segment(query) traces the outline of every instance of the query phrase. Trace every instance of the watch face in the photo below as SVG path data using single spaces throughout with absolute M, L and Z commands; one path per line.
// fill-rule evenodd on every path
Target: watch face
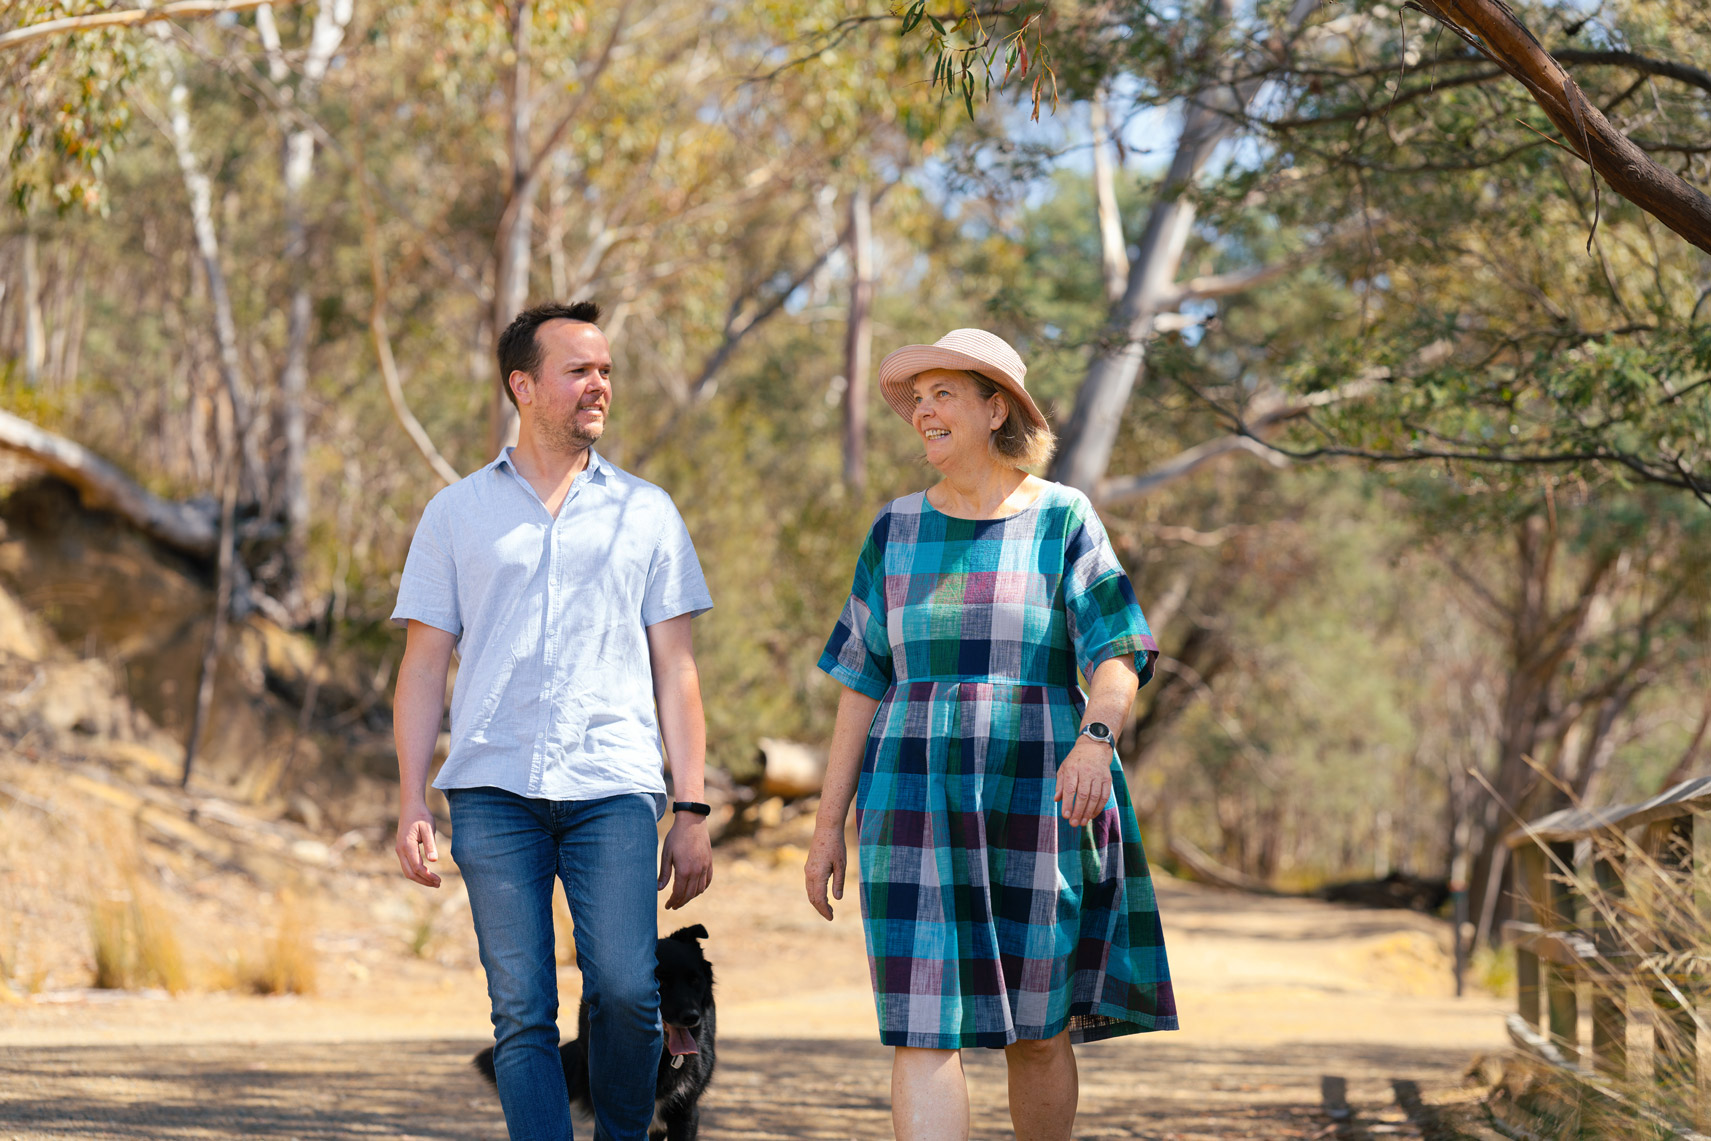
M 1109 728 L 1105 724 L 1098 722 L 1093 722 L 1088 725 L 1084 731 L 1086 734 L 1100 740 L 1108 740 L 1111 736 Z

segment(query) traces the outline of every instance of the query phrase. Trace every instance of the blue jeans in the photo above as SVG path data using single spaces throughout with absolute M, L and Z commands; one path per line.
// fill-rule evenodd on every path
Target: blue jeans
M 584 801 L 547 801 L 486 787 L 449 790 L 452 856 L 467 885 L 481 960 L 487 976 L 495 1034 L 493 1062 L 509 1134 L 513 1141 L 572 1141 L 567 1089 L 558 1052 L 558 997 L 551 899 L 554 875 L 564 883 L 574 926 L 577 958 L 590 1011 L 588 1065 L 597 1136 L 616 1141 L 643 1141 L 654 1112 L 654 1094 L 662 1041 L 656 975 L 656 823 L 651 800 L 639 794 Z

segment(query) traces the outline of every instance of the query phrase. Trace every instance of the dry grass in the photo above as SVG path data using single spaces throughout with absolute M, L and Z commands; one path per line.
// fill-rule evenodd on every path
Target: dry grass
M 1594 1075 L 1582 1064 L 1583 1079 L 1569 1081 L 1560 1071 L 1532 1070 L 1505 1095 L 1526 1110 L 1541 1135 L 1561 1139 L 1668 1136 L 1674 1128 L 1688 1129 L 1704 1117 L 1694 1079 L 1697 1040 L 1707 1021 L 1696 1007 L 1711 986 L 1711 868 L 1695 861 L 1691 833 L 1664 825 L 1637 829 L 1633 834 L 1607 833 L 1582 843 L 1573 868 L 1559 857 L 1552 859 L 1548 875 L 1559 889 L 1567 888 L 1575 914 L 1563 918 L 1590 935 L 1598 952 L 1585 971 L 1595 1010 L 1612 1003 L 1633 1032 L 1623 1038 L 1627 1058 L 1620 1074 L 1608 1062 Z M 1602 877 L 1592 870 L 1604 865 Z
M 277 901 L 276 925 L 273 934 L 264 941 L 260 958 L 254 961 L 240 960 L 236 972 L 238 984 L 254 993 L 263 995 L 312 994 L 317 990 L 317 958 L 313 945 L 313 929 L 304 905 L 291 892 L 281 892 Z
M 175 994 L 189 988 L 188 972 L 170 913 L 140 880 L 133 880 L 120 896 L 96 900 L 91 906 L 90 925 L 94 964 L 93 986 L 102 989 L 135 989 L 156 986 Z

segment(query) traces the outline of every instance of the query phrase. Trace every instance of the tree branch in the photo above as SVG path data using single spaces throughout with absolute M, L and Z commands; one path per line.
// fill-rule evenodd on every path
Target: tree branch
M 1102 507 L 1125 503 L 1145 496 L 1165 484 L 1186 476 L 1220 456 L 1239 451 L 1248 452 L 1276 468 L 1287 467 L 1289 461 L 1260 441 L 1237 435 L 1229 435 L 1210 440 L 1186 449 L 1141 475 L 1108 479 L 1101 485 L 1098 503 Z
M 214 15 L 253 9 L 267 3 L 295 5 L 303 0 L 177 0 L 154 8 L 123 9 L 55 19 L 24 26 L 0 34 L 0 51 L 57 35 L 120 26 L 132 26 L 187 16 Z
M 384 267 L 381 255 L 377 222 L 366 182 L 359 177 L 356 181 L 359 207 L 363 219 L 365 243 L 368 251 L 372 281 L 372 300 L 369 317 L 370 331 L 388 400 L 398 421 L 416 449 L 442 483 L 449 486 L 462 478 L 453 466 L 444 458 L 411 410 L 404 396 L 385 318 L 387 291 Z
M 1659 164 L 1611 124 L 1587 98 L 1562 65 L 1538 41 L 1500 0 L 1410 0 L 1409 4 L 1453 30 L 1522 84 L 1579 156 L 1618 193 L 1702 250 L 1711 253 L 1711 198 Z
M 1600 51 L 1573 49 L 1553 51 L 1551 56 L 1560 63 L 1618 67 L 1648 75 L 1673 79 L 1711 94 L 1711 72 L 1674 61 L 1660 60 L 1629 51 Z
M 1259 394 L 1250 404 L 1251 420 L 1235 419 L 1239 431 L 1190 447 L 1141 475 L 1103 480 L 1095 500 L 1103 507 L 1139 499 L 1167 483 L 1182 478 L 1220 456 L 1240 451 L 1249 453 L 1277 468 L 1288 466 L 1288 457 L 1256 435 L 1318 408 L 1367 395 L 1376 389 L 1388 372 L 1377 370 L 1337 388 L 1297 397 L 1276 392 Z

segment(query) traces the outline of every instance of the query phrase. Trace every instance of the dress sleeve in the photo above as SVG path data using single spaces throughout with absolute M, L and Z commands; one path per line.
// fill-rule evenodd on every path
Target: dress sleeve
M 1090 504 L 1082 500 L 1072 509 L 1066 530 L 1064 593 L 1066 612 L 1077 665 L 1084 677 L 1089 679 L 1100 664 L 1111 658 L 1131 653 L 1136 655 L 1135 667 L 1142 686 L 1151 678 L 1159 648 L 1139 605 L 1131 583 L 1117 559 L 1106 532 Z
M 819 668 L 846 686 L 875 699 L 882 698 L 891 686 L 894 677 L 891 647 L 887 630 L 884 585 L 884 550 L 888 512 L 876 521 L 865 542 L 857 562 L 852 589 L 818 663 Z

